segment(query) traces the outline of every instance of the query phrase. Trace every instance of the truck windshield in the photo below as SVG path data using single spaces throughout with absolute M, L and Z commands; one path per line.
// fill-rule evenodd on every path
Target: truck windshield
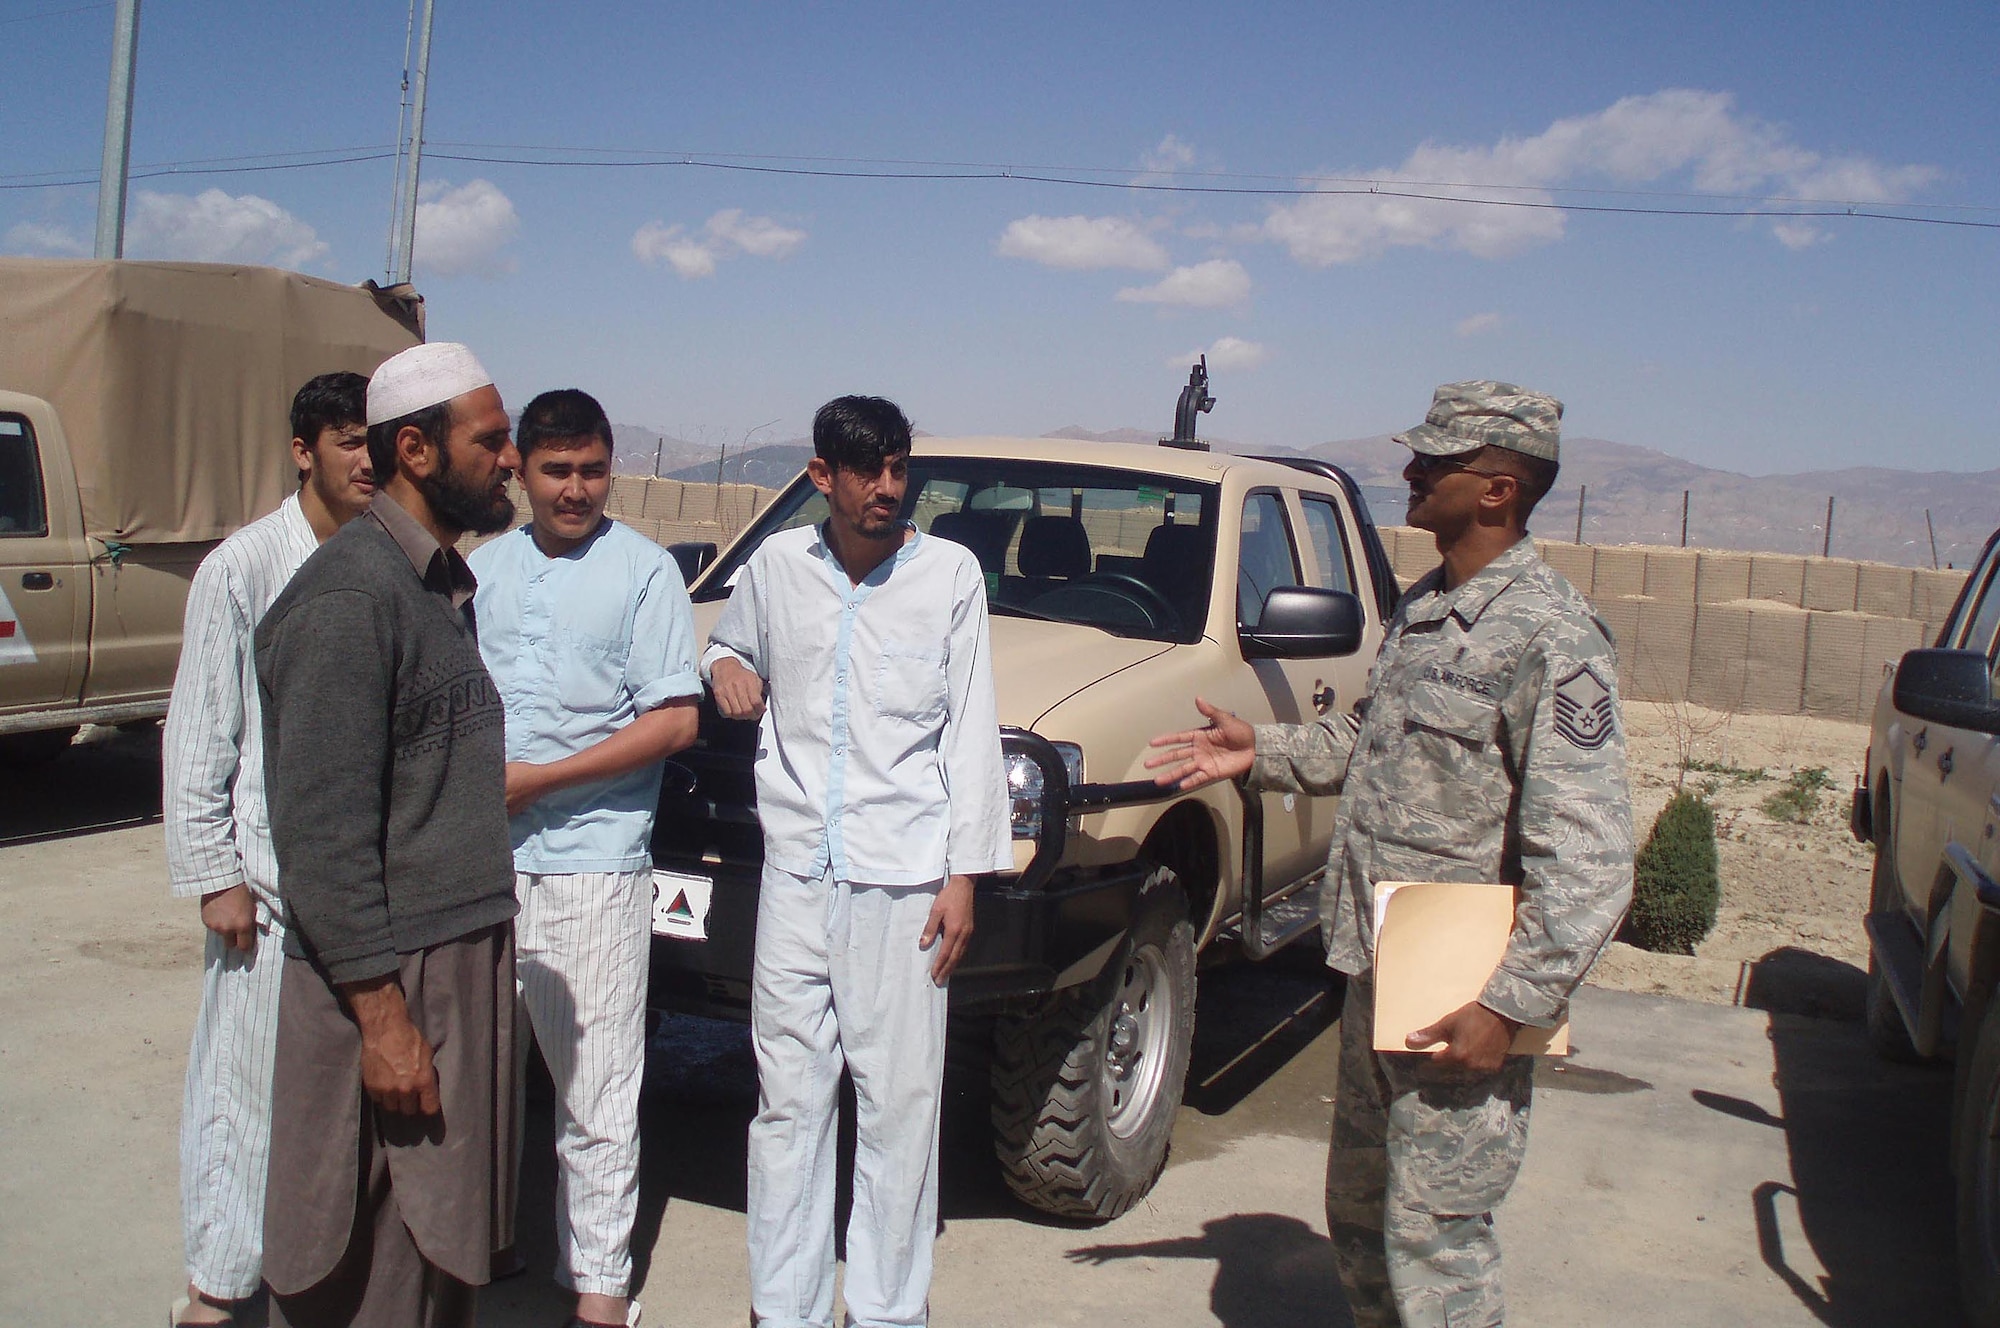
M 925 533 L 963 545 L 978 557 L 992 613 L 1074 623 L 1120 635 L 1186 643 L 1200 639 L 1206 619 L 1215 544 L 1217 493 L 1215 485 L 1107 468 L 986 458 L 927 457 L 913 456 L 903 515 Z M 748 558 L 765 538 L 779 531 L 824 521 L 826 502 L 803 475 L 773 503 L 743 542 L 702 578 L 695 599 L 725 599 Z

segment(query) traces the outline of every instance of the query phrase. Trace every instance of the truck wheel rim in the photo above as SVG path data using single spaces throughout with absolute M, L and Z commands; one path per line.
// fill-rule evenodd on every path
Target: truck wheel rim
M 1111 1006 L 1102 1071 L 1103 1098 L 1107 1123 L 1114 1137 L 1128 1138 L 1142 1130 L 1150 1118 L 1159 1093 L 1173 1020 L 1171 989 L 1163 953 L 1155 946 L 1143 946 L 1127 959 Z

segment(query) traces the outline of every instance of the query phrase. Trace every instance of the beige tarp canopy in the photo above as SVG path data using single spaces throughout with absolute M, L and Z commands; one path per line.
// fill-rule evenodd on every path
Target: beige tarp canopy
M 390 294 L 266 268 L 211 264 L 0 259 L 0 387 L 46 398 L 59 411 L 77 470 L 86 528 L 91 535 L 134 544 L 215 540 L 276 507 L 296 482 L 288 448 L 290 400 L 298 387 L 314 375 L 343 369 L 370 374 L 382 360 L 420 340 L 420 305 L 401 288 Z

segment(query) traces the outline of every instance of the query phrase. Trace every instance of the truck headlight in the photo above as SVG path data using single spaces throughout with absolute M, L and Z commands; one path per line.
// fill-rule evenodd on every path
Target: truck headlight
M 1005 759 L 1009 799 L 1010 828 L 1013 838 L 1034 840 L 1040 838 L 1046 797 L 1045 780 L 1041 766 L 1024 752 L 1008 752 Z M 1055 742 L 1050 745 L 1060 754 L 1071 786 L 1083 782 L 1083 751 L 1074 743 Z

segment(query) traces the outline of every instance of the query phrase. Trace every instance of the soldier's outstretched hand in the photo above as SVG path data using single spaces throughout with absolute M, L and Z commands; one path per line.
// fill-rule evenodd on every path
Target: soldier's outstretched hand
M 1145 759 L 1145 768 L 1156 770 L 1155 783 L 1188 792 L 1222 780 L 1247 776 L 1255 762 L 1255 733 L 1252 725 L 1238 717 L 1197 697 L 1194 705 L 1208 722 L 1203 728 L 1157 736 L 1150 741 L 1150 747 L 1164 749 Z

